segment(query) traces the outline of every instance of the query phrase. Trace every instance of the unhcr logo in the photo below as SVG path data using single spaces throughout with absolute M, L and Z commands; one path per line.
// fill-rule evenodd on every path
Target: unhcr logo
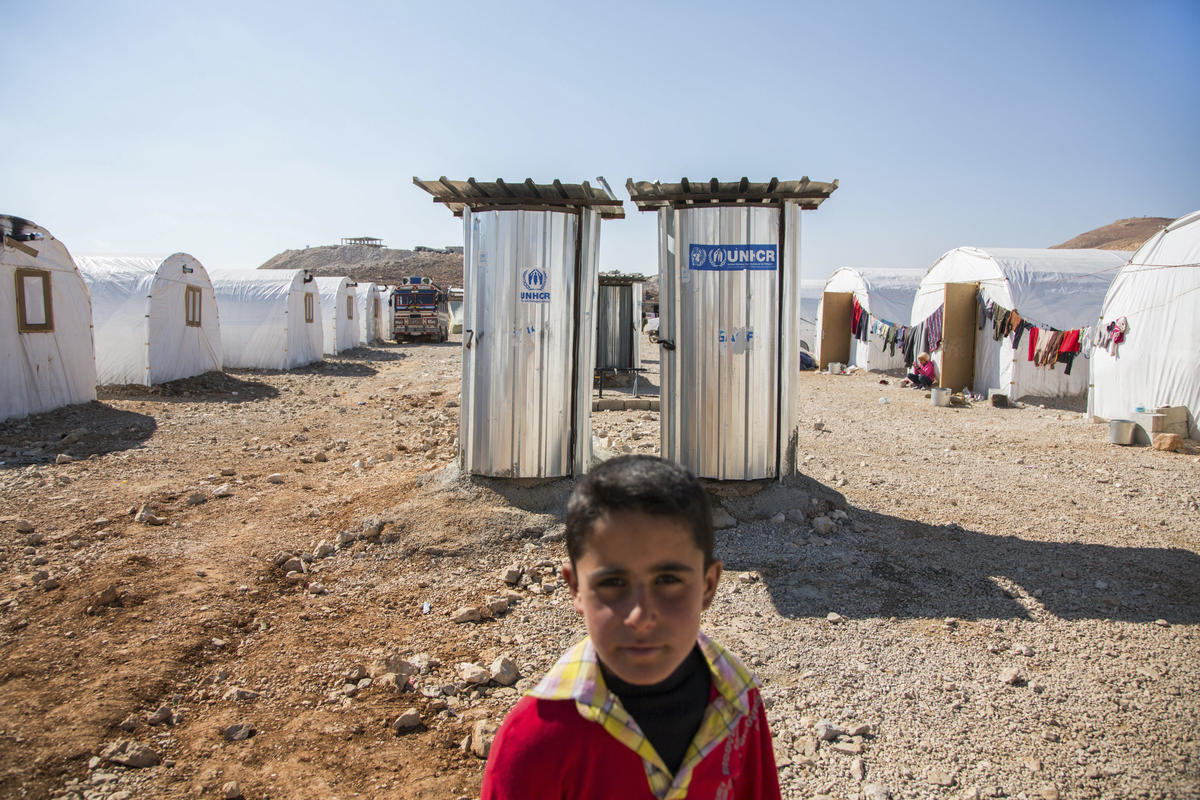
M 689 254 L 689 262 L 692 270 L 777 270 L 778 246 L 773 244 L 718 245 L 691 244 Z
M 535 267 L 524 270 L 521 274 L 521 278 L 523 289 L 520 293 L 519 299 L 523 302 L 550 302 L 550 293 L 547 289 L 548 276 L 545 270 Z

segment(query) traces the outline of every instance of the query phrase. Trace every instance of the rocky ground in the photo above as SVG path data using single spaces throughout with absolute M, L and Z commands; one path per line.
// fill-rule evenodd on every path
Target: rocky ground
M 104 390 L 98 402 L 0 426 L 0 796 L 17 797 L 469 798 L 476 795 L 490 733 L 516 699 L 583 630 L 558 576 L 567 481 L 522 485 L 461 476 L 454 466 L 460 350 L 453 344 L 364 348 L 296 372 L 211 375 L 155 389 Z M 1109 446 L 1105 430 L 1067 406 L 937 408 L 890 377 L 809 375 L 802 377 L 804 477 L 783 484 L 711 486 L 721 522 L 717 547 L 728 571 L 704 626 L 752 665 L 763 682 L 786 798 L 1191 798 L 1200 795 L 1200 454 Z M 657 451 L 657 413 L 641 410 L 596 412 L 595 434 L 608 451 Z

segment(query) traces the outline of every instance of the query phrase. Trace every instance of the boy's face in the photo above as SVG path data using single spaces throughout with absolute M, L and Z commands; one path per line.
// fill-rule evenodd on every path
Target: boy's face
M 689 529 L 680 521 L 631 511 L 605 515 L 595 522 L 581 557 L 574 564 L 562 567 L 578 612 L 583 615 L 594 646 L 603 665 L 629 684 L 648 685 L 665 680 L 686 658 L 696 642 L 701 613 L 712 602 L 722 569 L 720 561 L 704 568 L 704 554 L 696 545 Z

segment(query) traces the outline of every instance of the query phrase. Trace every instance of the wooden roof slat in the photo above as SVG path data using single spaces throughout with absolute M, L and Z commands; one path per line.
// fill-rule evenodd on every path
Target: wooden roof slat
M 509 182 L 497 177 L 494 182 L 481 182 L 472 177 L 464 181 L 452 181 L 443 176 L 436 181 L 413 178 L 413 183 L 433 195 L 433 202 L 444 204 L 457 216 L 461 216 L 466 207 L 474 210 L 497 209 L 548 210 L 576 210 L 586 207 L 595 209 L 605 219 L 624 218 L 623 202 L 610 193 L 607 188 L 594 187 L 586 181 L 581 184 L 565 184 L 557 178 L 551 184 L 536 184 L 531 177 L 517 182 Z
M 806 175 L 803 179 L 782 181 L 773 176 L 768 182 L 751 182 L 746 176 L 734 182 L 722 182 L 714 178 L 698 184 L 682 177 L 677 185 L 658 182 L 627 180 L 626 187 L 638 210 L 646 211 L 673 205 L 685 206 L 734 204 L 777 205 L 785 201 L 796 201 L 805 209 L 815 209 L 837 189 L 837 180 L 827 183 L 810 181 Z

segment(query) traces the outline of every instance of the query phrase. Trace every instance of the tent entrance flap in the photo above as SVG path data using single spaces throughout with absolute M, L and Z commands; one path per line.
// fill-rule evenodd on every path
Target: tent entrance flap
M 825 370 L 831 362 L 848 364 L 850 360 L 851 341 L 850 326 L 852 308 L 853 292 L 824 292 L 822 302 L 822 312 L 820 338 L 820 353 L 819 370 Z
M 971 389 L 974 384 L 975 347 L 978 283 L 946 283 L 944 287 L 944 305 L 942 361 L 939 386 L 954 389 Z

